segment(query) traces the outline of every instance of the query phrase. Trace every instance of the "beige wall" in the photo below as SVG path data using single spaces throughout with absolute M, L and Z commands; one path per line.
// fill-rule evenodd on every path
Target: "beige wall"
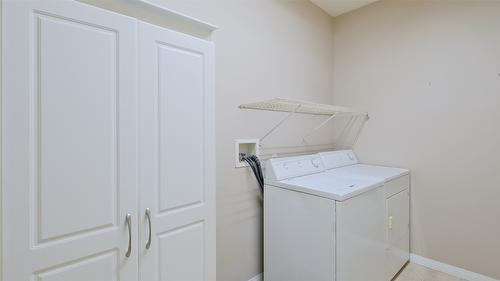
M 371 116 L 355 148 L 362 161 L 405 167 L 412 169 L 412 251 L 416 254 L 499 279 L 500 273 L 500 1 L 391 1 L 379 2 L 335 19 L 334 26 L 335 87 L 334 98 L 336 104 L 356 106 L 367 109 Z
M 3 32 L 3 25 L 2 27 L 3 19 L 3 13 L 2 9 L 3 5 L 3 1 L 0 1 L 0 65 L 2 65 L 2 68 L 0 70 L 0 84 L 0 93 L 1 93 L 0 97 L 4 95 L 1 91 L 3 91 L 3 44 L 2 40 Z M 2 278 L 3 274 L 3 239 L 2 234 L 3 236 L 3 225 L 1 211 L 0 214 L 0 279 Z M 0 210 L 2 210 L 2 204 L 3 200 L 2 195 L 2 188 L 0 188 Z M 2 157 L 2 149 L 0 148 L 0 157 Z M 2 104 L 1 97 L 0 99 L 0 109 L 2 105 Z M 3 145 L 0 140 L 0 147 L 4 147 L 3 146 Z M 0 174 L 0 181 L 4 182 L 3 181 L 3 180 Z M 3 123 L 3 122 L 0 117 L 0 122 Z M 0 165 L 0 169 L 2 168 Z
M 308 1 L 267 0 L 155 0 L 156 3 L 219 26 L 213 37 L 216 45 L 216 88 L 217 194 L 217 281 L 246 281 L 262 271 L 262 207 L 255 179 L 249 169 L 234 168 L 234 138 L 258 138 L 284 115 L 277 113 L 269 113 L 254 111 L 244 111 L 237 108 L 238 104 L 277 97 L 299 98 L 321 102 L 332 102 L 333 82 L 332 18 Z M 287 145 L 297 144 L 301 134 L 306 132 L 312 121 L 305 118 L 297 118 L 292 126 L 285 126 L 277 136 L 269 139 L 268 145 L 276 144 Z M 325 135 L 316 139 L 317 143 L 330 142 Z
M 500 279 L 500 150 L 500 16 L 500 2 L 458 1 L 383 1 L 337 18 L 333 29 L 329 17 L 306 0 L 154 0 L 154 2 L 216 24 L 221 28 L 214 35 L 217 54 L 217 219 L 218 281 L 245 281 L 262 271 L 261 205 L 254 178 L 248 169 L 235 169 L 233 162 L 233 139 L 260 137 L 281 114 L 238 111 L 237 104 L 279 96 L 326 102 L 362 107 L 368 110 L 371 116 L 355 149 L 363 161 L 411 168 L 413 189 L 412 216 L 412 249 L 414 253 Z M 297 144 L 296 138 L 314 121 L 298 117 L 292 126 L 286 126 L 278 137 L 269 139 L 270 144 Z M 330 142 L 325 133 L 316 138 L 317 143 Z

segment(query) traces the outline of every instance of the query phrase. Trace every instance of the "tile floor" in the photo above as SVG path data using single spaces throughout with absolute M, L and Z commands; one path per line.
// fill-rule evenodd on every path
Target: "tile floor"
M 453 276 L 424 267 L 413 263 L 409 263 L 399 275 L 392 281 L 466 281 L 468 280 L 458 278 Z

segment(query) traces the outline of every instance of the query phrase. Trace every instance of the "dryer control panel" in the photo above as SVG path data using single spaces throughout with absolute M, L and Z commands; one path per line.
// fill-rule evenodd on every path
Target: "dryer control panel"
M 330 169 L 351 165 L 358 164 L 359 162 L 356 156 L 352 150 L 341 150 L 337 151 L 332 151 L 319 153 L 319 157 L 320 156 L 323 163 L 324 163 L 325 169 Z

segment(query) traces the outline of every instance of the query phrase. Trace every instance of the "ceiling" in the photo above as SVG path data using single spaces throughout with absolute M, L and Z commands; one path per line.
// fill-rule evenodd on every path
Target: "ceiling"
M 324 10 L 329 14 L 334 17 L 343 14 L 374 2 L 379 0 L 309 0 Z

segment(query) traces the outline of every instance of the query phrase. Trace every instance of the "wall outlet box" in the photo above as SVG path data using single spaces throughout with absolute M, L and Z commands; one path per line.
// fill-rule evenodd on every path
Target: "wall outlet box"
M 242 153 L 246 154 L 259 156 L 259 139 L 236 139 L 235 142 L 235 167 L 239 168 L 242 167 L 248 167 L 248 165 L 245 161 L 240 161 L 240 154 Z

